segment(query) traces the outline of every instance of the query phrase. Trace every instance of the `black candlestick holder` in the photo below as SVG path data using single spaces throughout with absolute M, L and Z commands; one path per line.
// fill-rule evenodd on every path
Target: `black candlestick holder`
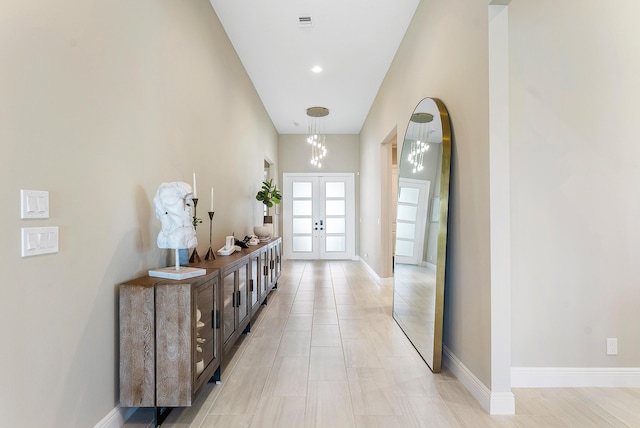
M 197 263 L 201 262 L 201 259 L 197 252 L 197 247 L 194 247 L 194 249 L 190 257 L 189 262 L 192 263 Z M 192 199 L 194 206 L 194 210 L 193 221 L 194 229 L 197 228 L 197 217 L 196 213 L 198 198 L 192 198 Z
M 205 256 L 205 260 L 208 261 L 215 260 L 216 258 L 215 252 L 213 251 L 212 246 L 212 221 L 214 214 L 214 212 L 210 211 L 208 213 L 210 220 L 210 245 L 207 253 Z

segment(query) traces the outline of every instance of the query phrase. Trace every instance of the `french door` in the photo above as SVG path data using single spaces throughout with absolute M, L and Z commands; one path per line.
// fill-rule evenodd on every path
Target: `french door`
M 352 259 L 355 254 L 355 195 L 353 174 L 328 174 L 284 174 L 283 202 L 284 258 L 291 259 Z
M 409 264 L 417 265 L 422 262 L 423 251 L 425 235 L 427 205 L 430 185 L 430 181 L 413 179 L 409 179 L 401 177 L 398 183 L 398 196 L 396 224 L 395 259 L 396 263 Z

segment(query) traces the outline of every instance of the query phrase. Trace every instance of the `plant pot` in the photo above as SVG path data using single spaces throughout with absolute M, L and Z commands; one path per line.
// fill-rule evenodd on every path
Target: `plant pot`
M 263 223 L 266 224 L 272 224 L 273 222 L 273 216 L 269 215 L 265 216 L 264 215 L 264 219 Z

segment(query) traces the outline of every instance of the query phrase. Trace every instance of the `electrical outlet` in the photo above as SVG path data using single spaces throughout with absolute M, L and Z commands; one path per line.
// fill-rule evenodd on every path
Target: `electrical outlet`
M 607 338 L 607 355 L 617 355 L 618 351 L 618 349 L 617 338 Z

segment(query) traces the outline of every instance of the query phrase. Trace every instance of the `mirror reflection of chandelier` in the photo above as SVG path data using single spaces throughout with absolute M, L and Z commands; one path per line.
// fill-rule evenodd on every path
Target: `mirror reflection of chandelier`
M 431 129 L 430 124 L 433 120 L 433 115 L 424 112 L 420 113 L 414 113 L 411 117 L 410 121 L 416 123 L 417 129 L 417 134 L 411 141 L 411 149 L 408 156 L 408 160 L 413 167 L 412 173 L 415 173 L 423 170 L 424 168 L 423 164 L 424 154 L 429 148 L 428 137 L 430 133 L 435 131 Z
M 320 168 L 322 167 L 322 159 L 326 157 L 327 151 L 325 143 L 325 136 L 323 130 L 323 118 L 329 114 L 329 110 L 324 107 L 309 107 L 306 112 L 309 117 L 309 124 L 307 141 L 311 146 L 312 151 L 311 154 L 311 164 Z

